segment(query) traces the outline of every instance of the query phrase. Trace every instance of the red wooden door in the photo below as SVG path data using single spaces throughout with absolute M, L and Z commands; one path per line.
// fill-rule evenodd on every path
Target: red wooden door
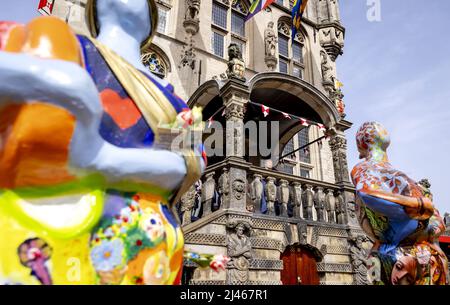
M 319 276 L 317 270 L 317 266 L 316 261 L 314 257 L 310 251 L 297 247 L 288 247 L 285 252 L 281 256 L 283 263 L 283 269 L 281 273 L 281 280 L 284 285 L 319 285 Z

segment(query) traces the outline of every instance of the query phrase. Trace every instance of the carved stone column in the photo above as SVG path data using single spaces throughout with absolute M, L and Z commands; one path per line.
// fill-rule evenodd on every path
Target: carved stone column
M 334 194 L 334 193 L 332 189 L 327 189 L 325 199 L 326 207 L 328 222 L 331 223 L 336 223 L 335 214 L 335 206 L 334 199 L 335 201 Z
M 292 185 L 293 187 L 291 195 L 293 206 L 294 204 L 293 213 L 293 217 L 298 219 L 301 218 L 301 213 L 302 195 L 302 191 L 301 184 L 298 182 L 294 182 Z
M 267 180 L 265 191 L 268 211 L 267 212 L 268 215 L 275 216 L 275 209 L 274 204 L 276 200 L 277 194 L 277 188 L 275 184 L 275 178 L 271 177 L 267 177 L 266 182 Z
M 314 205 L 316 210 L 317 216 L 317 221 L 322 222 L 324 222 L 324 211 L 325 195 L 323 191 L 323 187 L 318 186 L 315 191 L 314 198 Z
M 209 172 L 211 173 L 207 173 L 205 177 L 205 181 L 202 186 L 201 199 L 203 207 L 203 217 L 206 216 L 211 213 L 212 209 L 212 201 L 214 197 L 215 189 L 214 172 Z
M 329 142 L 333 158 L 334 171 L 336 184 L 344 184 L 351 185 L 350 182 L 348 166 L 347 157 L 347 141 L 345 135 L 342 131 L 337 131 L 337 133 L 331 137 Z
M 306 184 L 305 189 L 305 190 L 302 195 L 303 209 L 303 215 L 304 219 L 311 220 L 313 220 L 313 205 L 314 201 L 313 199 L 314 195 L 313 190 L 313 186 L 309 184 Z
M 245 107 L 249 99 L 250 92 L 248 87 L 244 82 L 234 79 L 230 79 L 224 86 L 221 91 L 221 93 L 225 107 L 226 127 L 226 156 L 242 157 L 244 156 L 244 121 L 243 123 Z
M 182 221 L 182 225 L 184 226 L 191 223 L 191 216 L 192 210 L 195 204 L 195 201 L 196 189 L 194 184 L 181 198 L 181 203 Z
M 281 179 L 280 182 L 280 197 L 279 195 L 281 205 L 280 214 L 280 216 L 284 217 L 288 217 L 288 208 L 287 203 L 288 205 L 290 195 L 290 191 L 287 180 Z

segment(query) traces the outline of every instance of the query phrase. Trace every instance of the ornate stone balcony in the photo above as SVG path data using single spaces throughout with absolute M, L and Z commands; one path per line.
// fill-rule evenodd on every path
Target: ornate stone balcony
M 185 194 L 179 204 L 178 209 L 183 226 L 207 217 L 213 212 L 223 209 L 230 209 L 243 212 L 250 212 L 259 216 L 275 217 L 294 220 L 301 219 L 306 221 L 346 225 L 348 221 L 347 213 L 354 214 L 355 203 L 346 201 L 342 187 L 334 184 L 296 176 L 275 170 L 261 168 L 237 159 L 229 159 L 209 167 L 206 171 L 202 179 Z M 240 176 L 232 172 L 234 168 L 240 168 Z

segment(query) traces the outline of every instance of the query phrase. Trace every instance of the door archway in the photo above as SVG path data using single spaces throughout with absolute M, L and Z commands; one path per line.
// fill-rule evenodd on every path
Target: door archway
M 319 285 L 320 281 L 317 269 L 317 262 L 316 257 L 312 251 L 300 246 L 288 246 L 285 251 L 281 255 L 281 259 L 283 262 L 283 269 L 281 272 L 281 280 L 284 285 Z

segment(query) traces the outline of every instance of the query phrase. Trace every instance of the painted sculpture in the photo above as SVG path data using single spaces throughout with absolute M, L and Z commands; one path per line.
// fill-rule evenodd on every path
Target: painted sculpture
M 157 24 L 157 8 L 154 0 L 121 1 L 117 0 L 87 0 L 86 9 L 91 37 L 75 34 L 63 21 L 52 17 L 39 17 L 25 25 L 2 23 L 0 29 L 0 233 L 0 283 L 25 284 L 175 284 L 180 282 L 184 250 L 183 235 L 176 215 L 172 213 L 172 206 L 191 185 L 200 178 L 206 162 L 202 148 L 195 145 L 178 151 L 154 148 L 158 142 L 160 126 L 175 126 L 185 116 L 190 118 L 189 126 L 199 120 L 197 113 L 190 114 L 186 103 L 176 96 L 171 85 L 150 73 L 140 61 L 140 48 L 149 46 Z M 223 258 L 208 257 L 202 260 L 219 266 Z
M 387 131 L 381 124 L 374 122 L 367 122 L 362 125 L 356 136 L 357 145 L 362 161 L 354 167 L 351 174 L 353 182 L 356 188 L 357 206 L 357 212 L 361 226 L 374 244 L 367 261 L 369 279 L 372 284 L 391 285 L 443 285 L 448 284 L 448 260 L 439 246 L 438 238 L 445 230 L 445 226 L 439 212 L 433 205 L 429 192 L 402 172 L 394 168 L 389 162 L 386 151 L 390 143 L 390 139 Z

